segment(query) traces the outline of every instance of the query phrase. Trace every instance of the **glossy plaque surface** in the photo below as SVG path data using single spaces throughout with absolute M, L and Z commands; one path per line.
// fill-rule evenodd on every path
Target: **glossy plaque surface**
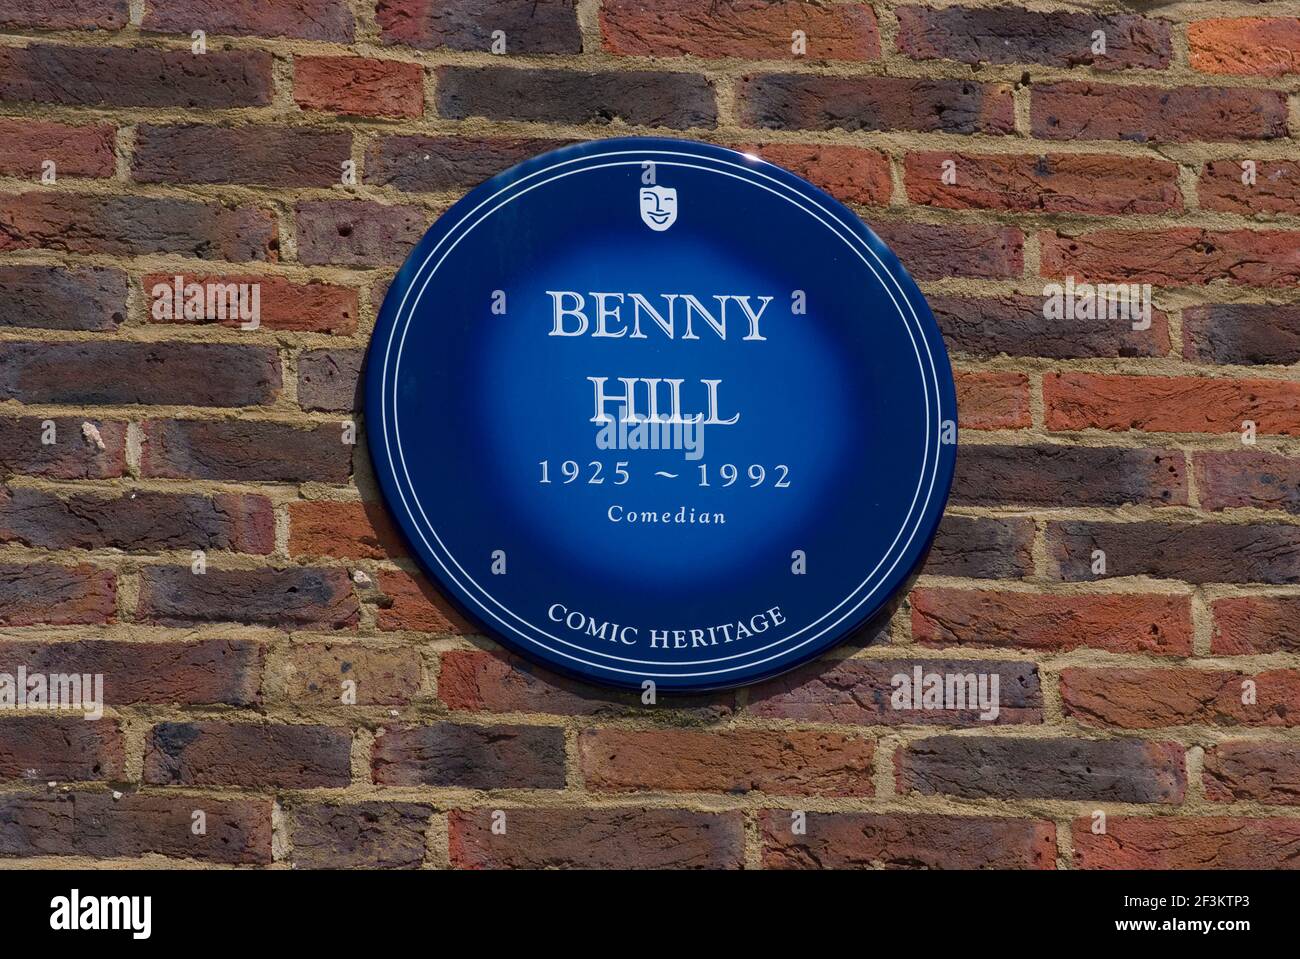
M 647 679 L 664 691 L 733 686 L 781 673 L 839 642 L 882 610 L 916 570 L 935 532 L 951 482 L 956 448 L 955 386 L 939 331 L 919 291 L 891 252 L 847 208 L 801 179 L 771 164 L 714 145 L 637 137 L 580 144 L 529 160 L 478 187 L 443 215 L 413 251 L 387 294 L 371 344 L 366 374 L 366 427 L 373 459 L 389 508 L 427 574 L 487 633 L 535 661 L 593 681 L 640 688 Z

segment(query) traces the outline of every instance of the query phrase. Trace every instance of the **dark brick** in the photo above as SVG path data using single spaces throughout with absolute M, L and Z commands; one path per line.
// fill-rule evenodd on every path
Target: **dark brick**
M 152 784 L 167 784 L 297 788 L 346 786 L 351 780 L 350 754 L 351 730 L 326 726 L 208 722 L 162 723 L 153 727 L 147 740 L 144 761 L 144 782 Z
M 507 54 L 574 54 L 582 52 L 582 40 L 578 26 L 575 0 L 377 0 L 376 17 L 383 42 L 427 49 L 448 49 L 486 52 L 491 48 L 495 31 L 504 31 Z
M 1143 331 L 1133 330 L 1131 322 L 1104 318 L 1063 321 L 1044 318 L 1044 297 L 1008 294 L 1000 296 L 976 298 L 945 296 L 928 296 L 927 301 L 940 326 L 949 350 L 986 358 L 998 354 L 1066 359 L 1105 357 L 1157 356 L 1167 354 L 1170 345 L 1167 314 L 1152 309 L 1151 328 Z
M 1217 802 L 1249 801 L 1280 805 L 1300 805 L 1300 744 L 1285 742 L 1256 742 L 1242 741 L 1224 743 L 1206 750 L 1203 778 L 1207 799 Z
M 142 28 L 147 31 L 188 34 L 195 29 L 204 29 L 208 34 L 278 36 L 346 43 L 354 38 L 354 22 L 347 0 L 227 0 L 217 4 L 202 0 L 166 0 L 166 3 L 152 3 L 147 6 Z
M 85 342 L 36 343 L 10 342 L 0 345 L 0 398 L 30 403 L 133 405 L 148 404 L 234 407 L 272 402 L 281 388 L 279 356 L 274 348 L 230 344 Z
M 150 552 L 175 549 L 229 550 L 265 554 L 274 549 L 274 517 L 271 503 L 266 497 L 219 494 L 213 496 L 136 492 L 114 498 L 80 495 L 63 497 L 28 487 L 0 488 L 0 540 L 44 549 L 113 549 Z
M 260 124 L 232 127 L 191 124 L 172 126 L 138 125 L 131 176 L 139 182 L 249 184 L 284 187 L 333 186 L 341 181 L 343 161 L 351 159 L 352 137 L 350 132 L 302 127 L 279 127 Z
M 140 570 L 139 618 L 162 625 L 179 626 L 226 621 L 282 628 L 343 628 L 356 626 L 359 606 L 346 570 L 293 567 L 288 569 L 228 570 L 208 568 L 204 574 L 193 574 L 189 566 L 147 566 Z
M 416 207 L 384 205 L 370 201 L 302 201 L 295 208 L 299 260 L 307 265 L 338 264 L 352 266 L 376 266 L 400 264 L 425 232 L 429 217 L 425 211 Z
M 950 795 L 968 798 L 1053 799 L 1148 803 L 1182 803 L 1186 788 L 1183 748 L 1176 744 L 1130 739 L 1096 740 L 1072 739 L 1015 739 L 984 737 L 936 736 L 900 748 L 896 758 L 896 773 L 899 791 Z
M 562 789 L 565 783 L 565 757 L 564 734 L 562 728 L 508 725 L 486 726 L 442 722 L 427 726 L 386 730 L 375 739 L 372 760 L 373 781 L 382 785 L 406 786 L 423 785 L 480 789 L 521 788 Z
M 142 467 L 144 476 L 171 478 L 228 479 L 249 482 L 319 482 L 339 484 L 346 482 L 351 474 L 352 446 L 344 442 L 341 424 L 322 424 L 308 429 L 281 423 L 244 420 L 168 420 L 145 422 Z
M 0 26 L 15 28 L 33 28 L 47 30 L 67 29 L 116 30 L 126 25 L 128 18 L 128 0 L 7 0 L 0 12 Z
M 15 473 L 61 479 L 98 479 L 123 476 L 126 470 L 125 451 L 126 423 L 63 417 L 0 418 L 0 472 L 6 475 Z M 43 442 L 47 422 L 52 423 L 54 442 L 48 445 Z
M 1053 140 L 1126 140 L 1140 143 L 1272 139 L 1288 136 L 1286 94 L 1255 89 L 1129 86 L 1088 82 L 1060 82 L 1032 86 L 1031 121 L 1033 136 Z
M 1187 505 L 1187 469 L 1183 452 L 1144 448 L 1104 448 L 1051 445 L 1004 445 L 964 444 L 958 458 L 950 502 L 959 505 L 1116 506 L 1128 504 Z
M 1062 580 L 1088 580 L 1099 578 L 1091 572 L 1093 550 L 1100 549 L 1106 553 L 1106 576 L 1145 576 L 1182 580 L 1192 583 L 1300 583 L 1300 527 L 1275 524 L 1204 523 L 1200 524 L 1147 522 L 1119 523 L 1062 521 L 1048 523 L 1049 575 Z
M 1014 130 L 1014 113 L 1010 87 L 962 80 L 939 80 L 881 77 L 833 77 L 804 74 L 765 74 L 743 77 L 737 85 L 742 125 L 778 129 L 869 131 L 874 130 L 905 130 L 924 132 L 1011 134 Z
M 113 572 L 88 565 L 66 566 L 43 563 L 24 562 L 0 564 L 0 626 L 104 624 L 114 619 L 116 606 L 116 580 Z
M 44 249 L 72 253 L 129 256 L 154 253 L 169 253 L 209 260 L 270 261 L 278 259 L 278 238 L 274 216 L 270 211 L 250 206 L 227 207 L 219 203 L 137 196 L 96 196 L 58 192 L 30 192 L 22 194 L 0 196 L 0 252 L 24 249 Z
M 1042 723 L 1042 696 L 1038 669 L 1035 663 L 1014 661 L 902 659 L 894 660 L 852 659 L 813 663 L 771 681 L 749 688 L 747 712 L 761 717 L 806 722 L 849 723 L 868 725 L 940 724 L 955 725 Z M 979 706 L 958 710 L 895 709 L 890 701 L 895 691 L 893 677 L 902 674 L 911 681 L 918 665 L 925 673 L 954 674 L 997 674 L 999 714 L 995 720 L 981 720 Z
M 68 782 L 125 779 L 125 750 L 120 728 L 110 720 L 88 721 L 80 714 L 67 718 L 24 716 L 0 719 L 0 778 Z M 83 687 L 83 697 L 90 698 L 94 693 L 93 688 Z M 14 662 L 5 662 L 4 669 L 11 672 L 15 667 Z M 23 663 L 31 672 L 35 666 Z
M 0 326 L 24 328 L 93 331 L 114 331 L 126 318 L 127 281 L 124 271 L 105 267 L 64 267 L 15 265 L 0 267 Z
M 298 358 L 298 400 L 303 409 L 336 412 L 352 412 L 361 410 L 360 387 L 365 354 L 363 349 L 323 349 L 305 351 Z
M 89 640 L 49 643 L 0 642 L 0 670 L 12 672 L 16 663 L 24 663 L 30 672 L 103 674 L 105 702 L 113 705 L 142 703 L 157 704 L 253 706 L 260 702 L 262 646 L 249 640 L 212 639 L 208 640 L 131 642 Z
M 365 802 L 346 805 L 310 804 L 291 808 L 289 816 L 293 851 L 292 858 L 295 867 L 315 869 L 367 869 L 418 868 L 423 861 L 426 849 L 425 831 L 432 812 L 432 807 L 410 803 Z
M 903 6 L 897 10 L 899 25 L 898 50 L 917 60 L 946 59 L 972 64 L 1001 63 L 1036 63 L 1060 67 L 1087 65 L 1100 69 L 1162 69 L 1168 67 L 1172 58 L 1171 25 L 1165 21 L 1127 15 L 1102 15 L 1062 12 L 1037 12 L 1006 6 L 984 8 Z M 1092 35 L 1099 30 L 1105 32 L 1105 55 L 1092 53 Z
M 1021 518 L 999 519 L 944 515 L 923 569 L 929 574 L 993 579 L 1018 578 L 1030 575 L 1033 571 L 1032 548 L 1035 529 L 1033 520 Z
M 1198 494 L 1203 508 L 1214 510 L 1242 507 L 1277 510 L 1300 514 L 1300 459 L 1261 451 L 1242 450 L 1233 452 L 1221 451 L 1198 452 L 1194 459 L 1196 470 Z
M 1023 273 L 1023 235 L 1020 230 L 1008 227 L 948 225 L 890 221 L 873 224 L 873 229 L 896 254 L 912 277 L 925 280 L 949 277 L 999 278 L 1018 277 Z
M 440 192 L 472 187 L 526 159 L 563 145 L 568 141 L 555 139 L 523 138 L 516 139 L 409 135 L 377 137 L 366 150 L 365 179 L 367 183 L 392 186 L 407 192 Z
M 106 793 L 51 793 L 11 794 L 0 798 L 0 856 L 88 856 L 94 858 L 138 857 L 150 854 L 229 864 L 269 864 L 271 860 L 271 799 L 218 799 L 206 795 L 200 803 L 206 819 L 206 835 L 194 834 L 192 815 L 198 804 L 194 797 L 127 794 L 118 799 Z
M 1054 823 L 1048 821 L 934 815 L 806 812 L 804 834 L 793 834 L 791 813 L 784 810 L 763 810 L 760 820 L 763 844 L 762 861 L 764 869 L 1050 869 L 1055 867 L 1056 835 Z
M 740 812 L 709 813 L 690 810 L 653 808 L 506 808 L 506 833 L 493 833 L 494 809 L 452 810 L 449 815 L 449 845 L 452 864 L 463 869 L 533 869 L 558 868 L 613 869 L 740 869 L 744 861 L 744 822 Z
M 1186 308 L 1183 319 L 1184 351 L 1186 358 L 1200 362 L 1232 364 L 1272 364 L 1289 365 L 1300 361 L 1300 306 L 1249 304 L 1211 304 Z
M 682 129 L 715 127 L 717 116 L 713 87 L 708 79 L 697 74 L 642 71 L 599 72 L 543 69 L 444 66 L 437 69 L 438 113 L 450 119 L 463 119 L 473 116 L 501 119 L 571 123 L 609 123 L 618 118 L 631 125 Z
M 272 54 L 260 50 L 212 51 L 198 57 L 187 50 L 163 50 L 141 47 L 94 47 L 35 44 L 25 47 L 0 48 L 0 100 L 87 106 L 109 106 L 225 108 L 269 105 L 272 94 Z

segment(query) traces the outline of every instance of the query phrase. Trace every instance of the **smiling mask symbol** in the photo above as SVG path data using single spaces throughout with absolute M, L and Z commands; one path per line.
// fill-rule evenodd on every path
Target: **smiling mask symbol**
M 672 226 L 677 217 L 677 193 L 675 188 L 653 186 L 640 189 L 640 210 L 643 221 L 653 230 L 662 232 Z

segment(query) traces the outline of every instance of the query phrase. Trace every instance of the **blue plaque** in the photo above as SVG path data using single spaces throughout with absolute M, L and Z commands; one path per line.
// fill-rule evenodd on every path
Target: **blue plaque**
M 797 176 L 758 158 L 706 143 L 627 137 L 566 147 L 529 160 L 477 187 L 442 216 L 411 253 L 386 296 L 372 340 L 366 373 L 366 424 L 374 466 L 389 506 L 423 568 L 460 609 L 501 643 L 554 669 L 592 681 L 636 688 L 699 690 L 755 682 L 810 660 L 884 613 L 920 566 L 940 520 L 953 474 L 956 444 L 956 392 L 940 332 L 919 290 L 890 251 L 849 209 Z

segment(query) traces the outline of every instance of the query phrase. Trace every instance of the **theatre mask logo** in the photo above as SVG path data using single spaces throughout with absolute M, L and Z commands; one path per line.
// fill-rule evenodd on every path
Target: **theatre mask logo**
M 923 297 L 894 255 L 851 211 L 801 178 L 757 158 L 705 143 L 627 137 L 575 145 L 534 158 L 482 184 L 444 214 L 415 248 L 390 288 L 377 321 L 365 374 L 367 436 L 384 500 L 426 574 L 480 629 L 516 651 L 562 673 L 654 694 L 749 684 L 792 669 L 887 616 L 924 559 L 949 493 L 956 453 L 956 392 L 943 340 Z
M 641 188 L 640 193 L 641 215 L 644 222 L 653 230 L 661 232 L 669 229 L 676 220 L 678 207 L 677 191 L 673 188 L 658 186 Z

